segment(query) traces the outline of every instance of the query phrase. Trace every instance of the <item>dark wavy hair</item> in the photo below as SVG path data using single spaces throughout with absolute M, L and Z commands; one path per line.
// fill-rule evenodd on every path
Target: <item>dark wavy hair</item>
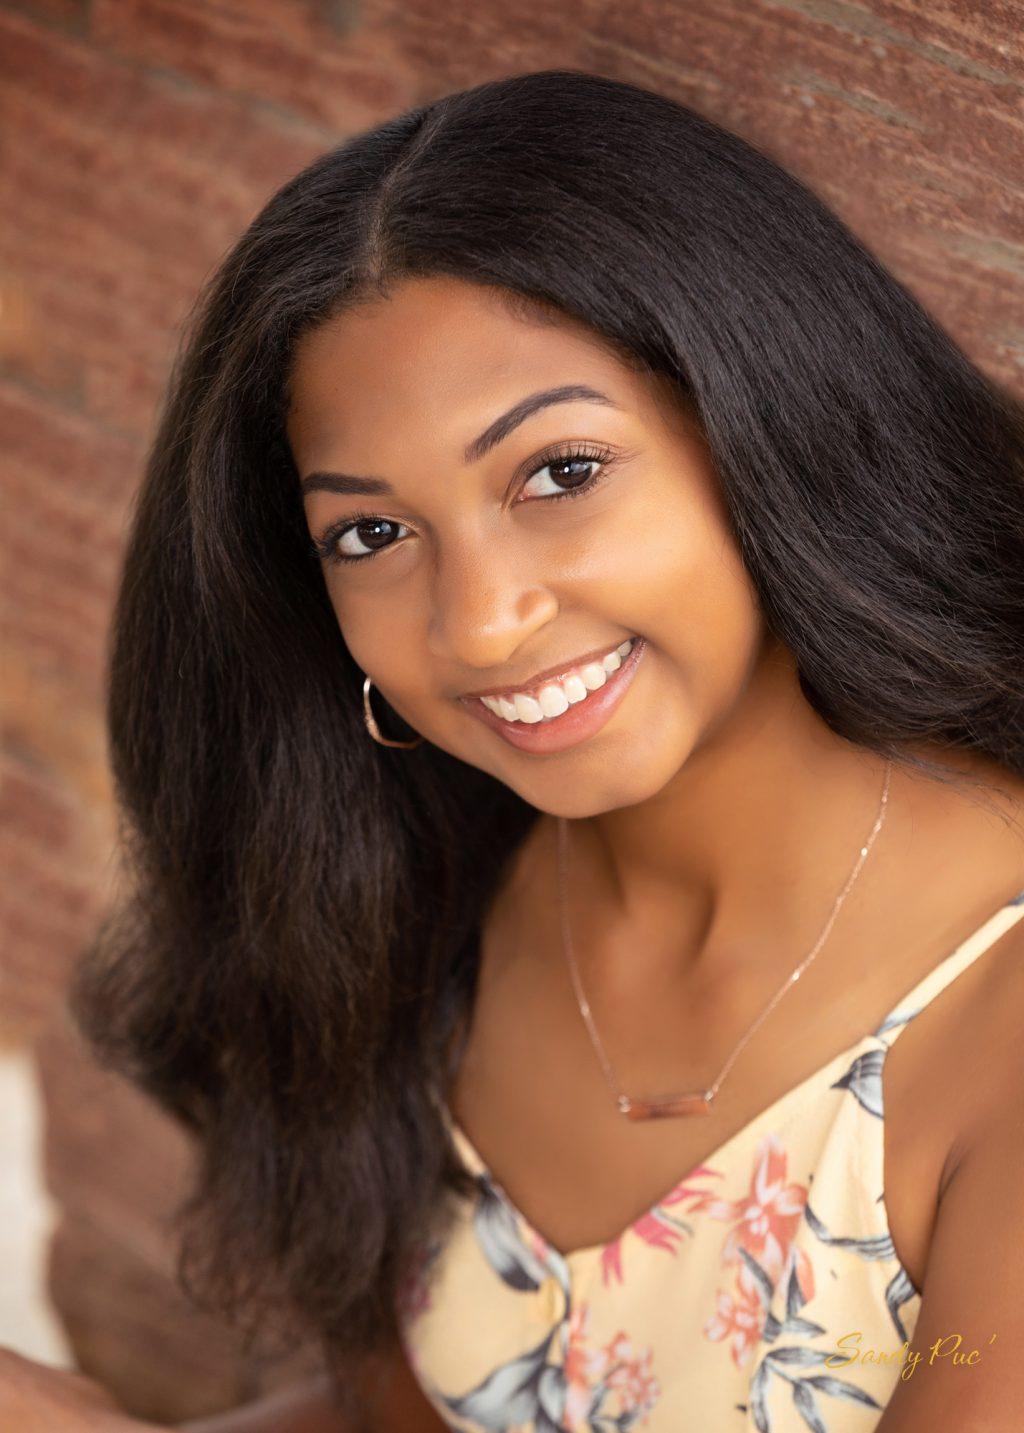
M 795 654 L 804 697 L 840 737 L 909 765 L 930 765 L 908 749 L 923 742 L 973 749 L 1024 775 L 1024 418 L 1020 401 L 981 371 L 823 202 L 767 155 L 679 102 L 600 75 L 560 68 L 487 82 L 403 113 L 320 156 L 270 198 L 203 288 L 185 330 L 135 505 L 110 637 L 107 717 L 126 883 L 76 970 L 70 1010 L 102 1062 L 141 1086 L 194 1136 L 196 1175 L 180 1217 L 179 1281 L 191 1298 L 260 1337 L 316 1336 L 342 1366 L 392 1341 L 405 1276 L 446 1221 L 447 1191 L 470 1192 L 435 1103 L 451 1038 L 472 1003 L 482 916 L 538 811 L 502 783 L 428 743 L 402 752 L 374 744 L 362 724 L 361 673 L 347 650 L 312 549 L 285 429 L 293 351 L 299 335 L 408 276 L 445 275 L 492 287 L 525 312 L 569 315 L 653 374 L 666 375 L 700 420 L 719 474 L 734 534 L 771 631 Z M 412 734 L 378 694 L 391 736 Z

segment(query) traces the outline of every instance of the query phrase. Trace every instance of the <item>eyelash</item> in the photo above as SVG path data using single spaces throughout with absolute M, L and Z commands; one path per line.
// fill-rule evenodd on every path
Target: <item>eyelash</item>
M 525 478 L 523 485 L 549 465 L 588 462 L 599 466 L 599 471 L 574 487 L 558 493 L 531 500 L 543 502 L 558 501 L 586 496 L 603 480 L 613 455 L 609 450 L 584 443 L 567 443 L 545 452 Z M 339 553 L 335 546 L 343 536 L 362 522 L 373 521 L 392 522 L 378 513 L 358 512 L 331 528 L 319 539 L 312 540 L 311 551 L 313 555 L 330 564 L 361 563 L 371 560 L 386 548 L 364 554 L 355 555 Z M 393 526 L 405 526 L 396 522 Z

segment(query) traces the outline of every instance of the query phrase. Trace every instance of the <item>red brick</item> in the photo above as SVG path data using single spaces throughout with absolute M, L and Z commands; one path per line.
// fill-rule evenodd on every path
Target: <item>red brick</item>
M 155 65 L 260 106 L 273 106 L 323 128 L 326 136 L 366 128 L 417 102 L 425 79 L 402 57 L 403 6 L 359 5 L 354 23 L 340 33 L 330 16 L 339 9 L 328 4 L 292 3 L 270 0 L 212 6 L 200 0 L 95 0 L 92 11 L 92 36 L 94 43 L 139 65 Z

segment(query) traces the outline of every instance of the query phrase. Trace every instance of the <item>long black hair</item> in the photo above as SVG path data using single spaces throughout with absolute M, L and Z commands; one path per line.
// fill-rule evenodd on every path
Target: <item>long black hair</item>
M 408 275 L 447 275 L 489 286 L 528 312 L 569 315 L 651 372 L 669 377 L 700 420 L 720 476 L 735 537 L 771 630 L 795 654 L 803 694 L 834 732 L 879 754 L 920 766 L 908 748 L 927 742 L 973 749 L 1024 775 L 1024 422 L 1019 401 L 983 373 L 822 202 L 767 155 L 685 106 L 641 88 L 577 70 L 543 70 L 482 84 L 404 113 L 320 156 L 270 198 L 201 292 L 175 365 L 134 511 L 109 648 L 109 742 L 128 886 L 77 969 L 71 1010 L 104 1061 L 137 1082 L 194 1134 L 196 1183 L 183 1210 L 179 1278 L 192 1297 L 253 1331 L 312 1330 L 342 1362 L 389 1341 L 405 1276 L 445 1222 L 448 1190 L 469 1192 L 435 1104 L 449 1039 L 473 998 L 480 923 L 510 857 L 539 813 L 509 788 L 430 744 L 403 751 L 374 744 L 363 727 L 360 673 L 347 650 L 311 547 L 285 427 L 293 349 L 301 334 Z M 411 735 L 393 711 L 390 735 Z

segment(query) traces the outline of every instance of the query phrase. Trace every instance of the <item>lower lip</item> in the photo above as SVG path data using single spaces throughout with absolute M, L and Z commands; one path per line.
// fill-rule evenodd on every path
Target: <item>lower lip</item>
M 507 721 L 494 713 L 477 698 L 460 698 L 471 714 L 499 733 L 508 743 L 522 750 L 538 754 L 558 752 L 587 740 L 603 727 L 626 694 L 646 645 L 645 639 L 639 637 L 618 669 L 609 674 L 603 686 L 578 703 L 573 704 L 558 717 L 533 723 Z

